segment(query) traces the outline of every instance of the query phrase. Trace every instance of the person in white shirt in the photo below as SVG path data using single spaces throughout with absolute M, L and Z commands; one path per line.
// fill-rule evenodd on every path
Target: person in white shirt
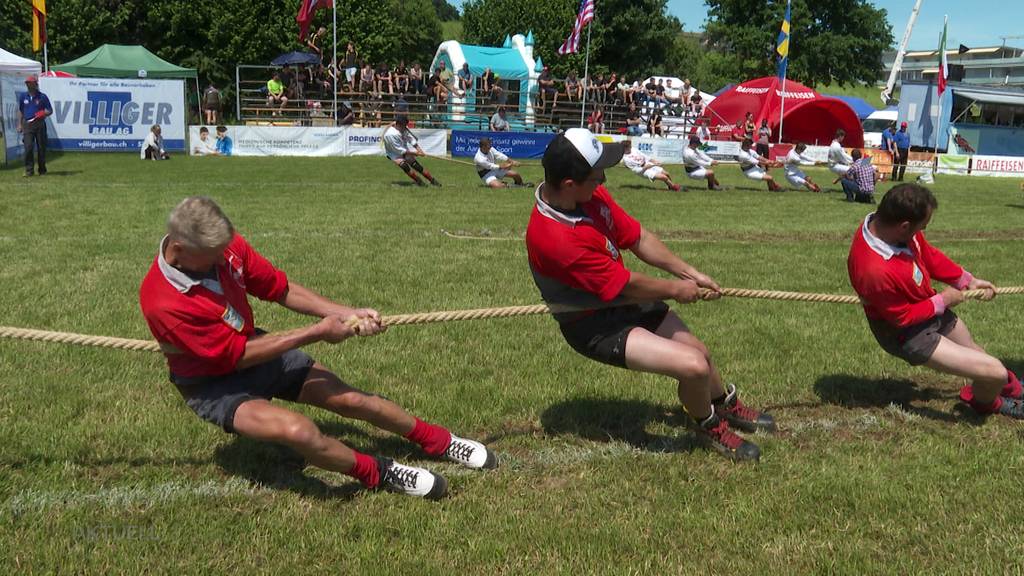
M 736 157 L 740 165 L 741 170 L 748 179 L 766 182 L 768 187 L 769 191 L 781 191 L 784 189 L 777 184 L 772 176 L 768 173 L 768 169 L 774 164 L 767 159 L 759 156 L 753 148 L 753 142 L 751 138 L 745 138 L 741 144 L 741 151 Z
M 698 126 L 696 132 L 696 136 L 699 140 L 701 144 L 704 144 L 711 140 L 711 132 L 709 126 L 709 118 L 702 117 L 697 120 Z
M 632 151 L 632 142 L 628 140 L 623 141 L 624 154 L 622 160 L 625 167 L 632 171 L 633 173 L 647 178 L 651 181 L 659 180 L 665 183 L 669 190 L 674 191 L 678 191 L 683 190 L 681 186 L 673 182 L 670 175 L 659 162 L 638 151 Z
M 160 124 L 154 124 L 142 144 L 140 154 L 140 158 L 146 160 L 170 160 L 170 155 L 165 151 Z
M 417 158 L 426 154 L 419 145 L 417 140 L 408 127 L 408 118 L 404 116 L 397 116 L 394 123 L 386 129 L 382 139 L 387 157 L 402 169 L 418 186 L 427 186 L 416 172 L 422 174 L 433 186 L 441 186 L 440 182 L 435 179 L 419 162 Z
M 521 175 L 511 169 L 520 165 L 519 162 L 511 160 L 503 153 L 493 148 L 491 138 L 484 137 L 479 140 L 479 148 L 473 159 L 479 176 L 488 187 L 496 189 L 506 188 L 507 186 L 502 180 L 507 177 L 511 177 L 517 186 L 523 186 L 523 180 Z
M 835 183 L 848 171 L 853 163 L 853 158 L 843 149 L 842 142 L 845 137 L 845 130 L 839 129 L 836 133 L 835 138 L 830 145 L 829 149 L 828 158 L 829 169 L 837 175 Z
M 218 155 L 214 141 L 209 138 L 209 131 L 207 127 L 204 126 L 199 129 L 199 139 L 193 143 L 193 155 L 199 156 Z
M 793 186 L 799 188 L 805 187 L 814 192 L 821 192 L 821 188 L 816 184 L 801 170 L 801 166 L 813 166 L 818 164 L 816 161 L 804 155 L 807 145 L 799 141 L 795 146 L 787 155 L 784 162 L 786 179 Z
M 684 168 L 689 178 L 696 180 L 707 179 L 708 190 L 725 190 L 718 182 L 712 167 L 718 164 L 718 161 L 711 159 L 705 152 L 700 149 L 702 142 L 698 136 L 692 135 L 689 140 L 689 144 L 683 151 Z

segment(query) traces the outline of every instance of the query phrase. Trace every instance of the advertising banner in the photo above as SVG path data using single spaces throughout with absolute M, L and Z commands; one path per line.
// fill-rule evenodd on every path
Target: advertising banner
M 705 153 L 713 159 L 721 161 L 736 162 L 736 156 L 740 150 L 740 143 L 732 141 L 709 141 L 705 143 Z
M 948 174 L 967 175 L 969 172 L 971 156 L 965 155 L 943 154 L 938 156 L 938 167 L 937 172 L 941 174 Z
M 49 146 L 56 149 L 82 151 L 138 151 L 154 123 L 161 126 L 165 149 L 169 151 L 185 151 L 186 112 L 183 80 L 158 80 L 79 78 L 56 78 L 42 77 L 40 81 L 40 90 L 48 96 L 55 112 L 47 119 Z
M 988 156 L 976 155 L 972 157 L 972 166 L 971 175 L 988 176 L 1011 177 L 1024 177 L 1024 157 L 994 156 Z
M 553 133 L 466 131 L 454 130 L 451 135 L 452 157 L 473 157 L 478 149 L 479 139 L 483 137 L 491 137 L 493 147 L 511 158 L 542 158 L 545 149 L 554 137 Z
M 248 126 L 228 126 L 226 135 L 231 141 L 230 149 L 233 156 L 309 156 L 314 157 L 367 155 L 374 156 L 384 156 L 384 150 L 381 141 L 385 128 L 318 127 Z M 442 156 L 447 155 L 447 134 L 445 130 L 427 130 L 413 129 L 421 147 L 427 155 Z M 200 126 L 191 126 L 189 130 L 190 140 L 190 155 L 201 155 L 211 147 L 216 148 L 215 126 L 208 126 L 209 134 L 206 144 L 199 137 Z
M 631 138 L 633 150 L 640 152 L 647 156 L 664 164 L 683 164 L 683 155 L 684 141 L 680 139 L 650 138 L 641 137 Z

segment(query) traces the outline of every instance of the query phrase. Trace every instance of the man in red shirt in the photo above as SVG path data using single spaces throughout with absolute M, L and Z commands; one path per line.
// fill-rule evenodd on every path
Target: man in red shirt
M 937 207 L 937 201 L 929 190 L 917 184 L 900 184 L 885 194 L 876 212 L 868 215 L 854 236 L 848 259 L 848 270 L 852 286 L 861 298 L 870 328 L 876 339 L 885 351 L 914 365 L 925 365 L 938 371 L 970 379 L 973 383 L 961 388 L 960 398 L 981 414 L 1000 413 L 1013 418 L 1024 419 L 1021 384 L 1013 373 L 974 342 L 967 328 L 950 309 L 963 301 L 962 289 L 984 289 L 994 298 L 994 286 L 989 282 L 976 278 L 927 242 L 923 233 Z M 931 286 L 932 277 L 949 285 L 938 294 Z
M 678 398 L 697 425 L 699 436 L 717 450 L 736 460 L 758 460 L 760 448 L 731 431 L 730 424 L 746 431 L 775 430 L 775 420 L 740 403 L 735 386 L 725 388 L 707 349 L 662 300 L 672 299 L 685 304 L 699 300 L 703 288 L 709 299 L 720 297 L 720 288 L 713 280 L 676 256 L 657 238 L 617 205 L 604 186 L 604 170 L 618 163 L 623 154 L 622 143 L 602 144 L 589 130 L 575 128 L 555 137 L 542 157 L 546 180 L 536 189 L 536 202 L 527 230 L 526 238 L 530 267 L 543 299 L 549 304 L 567 342 L 583 356 L 615 366 L 670 376 L 678 381 Z M 670 281 L 626 269 L 621 250 L 631 250 L 639 259 L 676 277 Z
M 206 197 L 186 198 L 172 211 L 160 249 L 140 288 L 140 305 L 150 329 L 167 358 L 171 380 L 195 414 L 231 433 L 290 446 L 314 466 L 350 475 L 371 489 L 382 488 L 426 498 L 441 498 L 447 491 L 446 479 L 427 470 L 399 464 L 388 459 L 362 454 L 327 436 L 306 416 L 270 402 L 274 398 L 320 407 L 346 417 L 357 418 L 418 443 L 428 455 L 444 457 L 472 468 L 495 468 L 498 459 L 481 443 L 453 436 L 447 429 L 418 419 L 390 401 L 350 386 L 298 348 L 314 342 L 338 343 L 354 335 L 369 336 L 383 332 L 379 313 L 369 308 L 356 309 L 335 303 L 289 279 L 247 243 L 216 204 Z M 293 311 L 321 319 L 306 327 L 278 333 L 264 333 L 256 328 L 247 295 L 277 303 Z

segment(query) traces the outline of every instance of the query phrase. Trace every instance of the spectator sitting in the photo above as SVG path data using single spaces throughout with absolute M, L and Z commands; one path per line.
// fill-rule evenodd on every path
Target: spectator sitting
M 618 82 L 618 78 L 616 73 L 612 72 L 610 76 L 607 80 L 604 86 L 604 97 L 606 102 L 615 102 Z
M 745 129 L 744 122 L 741 120 L 736 123 L 731 132 L 731 140 L 741 142 L 746 139 L 745 135 L 746 131 Z
M 279 79 L 285 90 L 285 95 L 289 98 L 294 98 L 293 85 L 295 77 L 290 65 L 285 64 L 279 72 Z
M 688 109 L 689 113 L 692 117 L 700 117 L 703 112 L 703 107 L 702 98 L 699 92 L 694 91 L 694 93 L 690 98 Z
M 620 78 L 616 87 L 617 99 L 621 101 L 622 103 L 627 104 L 631 103 L 633 100 L 632 96 L 631 85 L 626 78 L 624 74 Z
M 555 82 L 550 71 L 548 66 L 544 66 L 542 71 L 538 78 L 539 89 L 541 100 L 541 112 L 543 113 L 547 106 L 547 102 L 549 98 L 553 98 L 552 103 L 552 110 L 557 107 L 558 91 L 555 86 Z
M 438 104 L 445 104 L 448 99 L 449 90 L 446 84 L 442 80 L 437 70 L 435 73 L 431 75 L 428 81 L 428 89 Z
M 699 140 L 701 145 L 704 145 L 711 140 L 711 133 L 708 118 L 698 118 L 697 123 L 698 127 L 697 128 L 696 135 Z
M 497 111 L 492 116 L 489 123 L 490 130 L 496 132 L 502 132 L 510 130 L 510 126 L 507 120 L 506 113 L 504 106 L 498 106 Z
M 216 139 L 217 137 L 216 147 L 218 155 L 225 156 L 231 156 L 233 152 L 233 143 L 231 138 L 227 134 L 227 130 L 226 126 L 221 125 L 216 127 Z
M 581 84 L 574 71 L 570 71 L 565 79 L 566 95 L 568 101 L 579 101 L 582 99 L 583 89 Z
M 657 136 L 664 136 L 662 128 L 662 116 L 660 111 L 656 110 L 651 116 L 648 122 L 648 131 L 652 137 Z
M 454 76 L 451 70 L 448 69 L 444 60 L 441 60 L 436 71 L 438 78 L 445 88 L 446 95 L 453 90 L 453 82 Z
M 218 155 L 214 142 L 209 137 L 209 132 L 208 127 L 204 126 L 199 129 L 199 140 L 193 143 L 193 155 L 199 156 Z
M 841 183 L 848 202 L 875 203 L 874 195 L 875 185 L 879 178 L 878 172 L 871 163 L 871 159 L 867 157 L 862 157 L 862 152 L 858 149 L 854 149 L 851 155 L 853 163 L 842 178 Z
M 603 106 L 598 105 L 588 118 L 587 122 L 588 124 L 588 128 L 592 133 L 599 134 L 603 133 L 605 128 Z
M 645 133 L 644 123 L 637 108 L 636 103 L 631 101 L 629 104 L 625 119 L 626 119 L 626 134 L 632 136 L 643 136 Z
M 413 64 L 413 65 L 409 72 L 409 79 L 411 92 L 414 94 L 420 94 L 424 93 L 423 70 L 418 62 Z
M 372 92 L 374 88 L 374 70 L 368 61 L 361 67 L 359 78 L 359 92 L 368 93 Z
M 603 102 L 605 80 L 602 73 L 598 73 L 597 75 L 589 80 L 588 87 L 590 99 L 595 102 Z
M 343 126 L 353 125 L 355 119 L 355 114 L 352 108 L 351 102 L 347 101 L 341 101 L 339 105 L 337 113 L 338 125 Z
M 473 88 L 474 78 L 470 70 L 468 62 L 463 64 L 462 68 L 458 71 L 458 88 L 463 95 Z
M 393 74 L 394 82 L 396 89 L 399 94 L 406 94 L 409 90 L 409 73 L 404 60 L 401 60 L 399 64 L 396 68 Z
M 170 160 L 169 154 L 165 151 L 163 139 L 161 133 L 161 128 L 159 124 L 154 124 L 142 145 L 140 157 L 146 160 Z
M 268 107 L 273 108 L 276 104 L 277 110 L 272 112 L 272 116 L 276 116 L 283 111 L 284 106 L 287 105 L 288 98 L 285 94 L 286 87 L 281 80 L 280 73 L 275 72 L 271 80 L 267 81 L 267 89 L 268 93 L 267 102 Z
M 507 103 L 507 94 L 499 82 L 500 76 L 495 74 L 494 78 L 494 82 L 491 86 L 490 97 L 492 105 L 503 106 Z
M 375 89 L 377 93 L 382 95 L 384 93 L 384 89 L 386 86 L 388 94 L 394 94 L 392 77 L 390 69 L 383 63 L 379 63 L 374 77 Z
M 301 100 L 305 98 L 305 88 L 310 77 L 307 69 L 304 64 L 300 64 L 293 78 L 292 90 L 292 94 L 295 99 Z

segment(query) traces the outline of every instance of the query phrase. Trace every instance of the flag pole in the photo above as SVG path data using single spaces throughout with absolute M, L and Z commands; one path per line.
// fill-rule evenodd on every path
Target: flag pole
M 945 58 L 946 42 L 945 44 L 948 22 L 948 14 L 944 19 L 944 26 L 940 41 L 939 67 L 936 79 L 937 80 L 938 106 L 935 129 L 935 135 L 933 152 L 932 171 L 933 176 L 937 171 L 937 154 L 942 113 L 942 94 L 938 90 L 938 82 L 941 81 L 945 82 L 944 78 L 946 78 L 948 73 L 944 65 L 946 63 Z
M 779 135 L 778 136 L 777 143 L 780 144 L 782 143 L 782 138 L 784 118 L 785 103 L 786 93 L 786 77 L 784 74 L 783 78 L 782 89 L 782 98 L 780 110 Z
M 592 26 L 588 23 L 587 28 L 588 32 L 586 53 L 585 60 L 585 68 L 584 77 L 586 80 L 587 85 L 581 100 L 581 114 L 580 127 L 585 129 L 585 114 L 587 93 L 589 92 L 591 80 L 589 77 L 589 54 L 591 34 L 591 30 Z
M 44 47 L 43 53 L 44 51 L 44 70 L 45 72 L 49 72 L 48 63 L 48 41 L 44 42 L 43 49 Z
M 334 125 L 337 126 L 340 119 L 338 116 L 338 78 L 340 71 L 337 61 L 337 0 L 332 2 L 333 12 L 333 64 L 334 69 L 333 78 L 333 107 Z

